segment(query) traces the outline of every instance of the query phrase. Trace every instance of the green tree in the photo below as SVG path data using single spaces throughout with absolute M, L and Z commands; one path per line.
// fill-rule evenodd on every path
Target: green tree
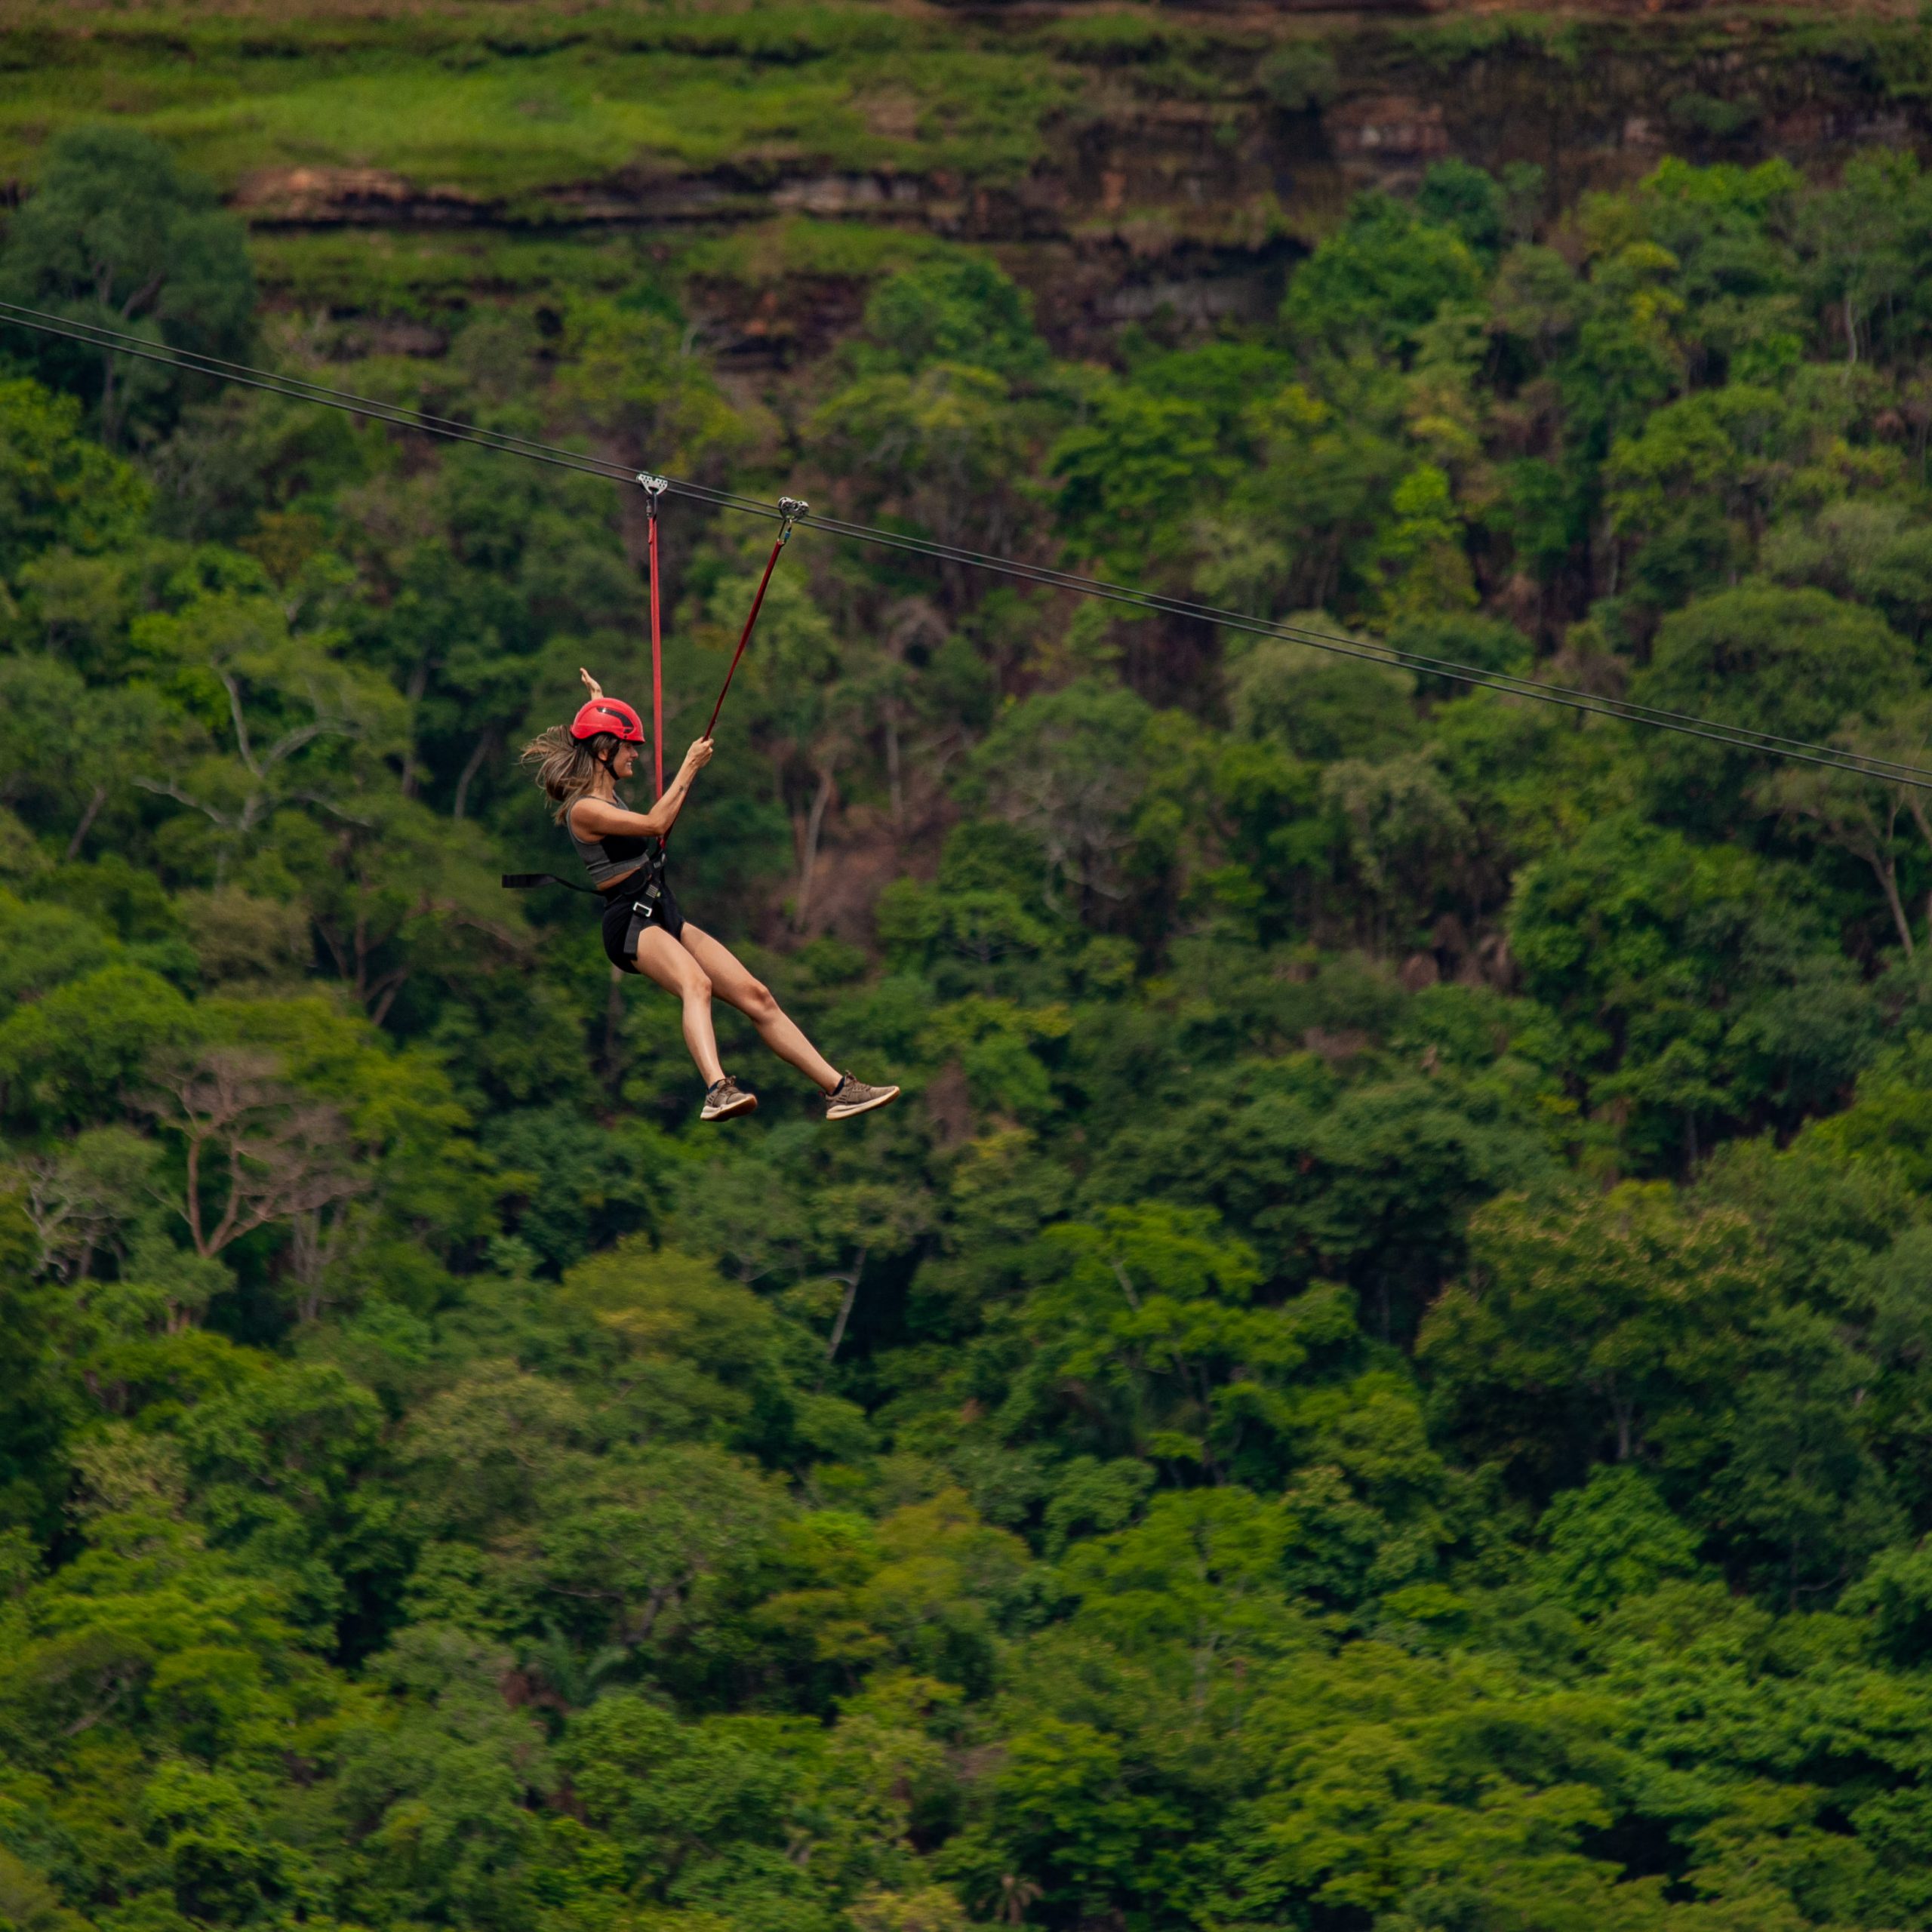
M 1483 282 L 1480 263 L 1466 242 L 1451 228 L 1435 224 L 1406 203 L 1371 193 L 1357 198 L 1340 232 L 1322 242 L 1294 276 L 1283 306 L 1283 321 L 1292 335 L 1311 349 L 1343 356 L 1364 352 L 1394 358 L 1413 352 L 1423 330 L 1445 308 L 1475 309 Z
M 1659 630 L 1650 666 L 1632 683 L 1632 695 L 1642 703 L 1786 739 L 1817 742 L 1861 719 L 1873 719 L 1915 685 L 1910 650 L 1876 614 L 1814 590 L 1787 591 L 1755 581 L 1717 592 L 1671 616 Z M 1769 768 L 1764 755 L 1660 734 L 1652 753 L 1672 814 L 1692 823 L 1719 829 L 1737 822 L 1736 801 Z
M 241 223 L 219 208 L 211 185 L 180 170 L 166 148 L 131 128 L 103 123 L 71 129 L 51 144 L 35 192 L 13 219 L 0 264 L 0 290 L 14 303 L 137 336 L 154 343 L 232 359 L 242 356 L 251 334 L 254 284 Z M 45 337 L 29 337 L 36 366 L 54 386 L 79 390 L 93 404 L 103 442 L 143 438 L 171 426 L 194 380 L 170 374 L 165 366 Z
M 964 364 L 991 371 L 1009 380 L 1023 381 L 1043 374 L 1047 358 L 1045 346 L 1033 328 L 1031 300 L 1024 291 L 992 264 L 974 256 L 939 259 L 890 275 L 879 283 L 867 301 L 863 326 L 880 348 L 872 353 L 909 374 L 933 362 Z
M 1062 434 L 1048 456 L 1049 468 L 1059 485 L 1057 506 L 1060 526 L 1079 557 L 1097 560 L 1109 575 L 1132 577 L 1177 550 L 1188 540 L 1204 494 L 1214 494 L 1234 473 L 1220 451 L 1212 418 L 1200 403 L 1189 397 L 1150 394 L 1136 386 L 1111 384 L 1100 388 L 1090 400 L 1084 420 Z
M 1571 1031 L 1572 1060 L 1591 1100 L 1644 1161 L 1695 1164 L 1712 1121 L 1796 1118 L 1825 1101 L 1863 1066 L 1872 1047 L 1875 1016 L 1868 997 L 1792 897 L 1797 882 L 1734 847 L 1694 847 L 1680 835 L 1620 814 L 1604 819 L 1518 875 L 1510 918 L 1510 942 L 1530 992 L 1561 1017 Z
M 0 538 L 0 570 L 17 584 L 23 566 L 64 551 L 88 557 L 111 552 L 135 540 L 150 506 L 150 495 L 134 469 L 78 432 L 82 412 L 77 399 L 50 393 L 37 383 L 18 377 L 0 383 L 0 506 L 4 506 L 4 537 Z
M 1418 1344 L 1444 1426 L 1480 1454 L 1502 1460 L 1544 1491 L 1580 1478 L 1598 1458 L 1625 1463 L 1653 1450 L 1724 1380 L 1764 1291 L 1767 1270 L 1744 1220 L 1732 1213 L 1687 1215 L 1664 1185 L 1627 1183 L 1605 1195 L 1545 1205 L 1509 1195 L 1480 1210 L 1471 1223 L 1469 1275 L 1430 1310 Z
M 827 401 L 813 419 L 811 430 L 833 476 L 848 481 L 857 512 L 867 518 L 899 515 L 943 543 L 996 551 L 1010 548 L 1020 526 L 1024 506 L 1014 486 L 1028 466 L 1024 425 L 1004 376 L 970 362 L 929 363 L 913 374 L 892 369 L 860 377 Z M 946 581 L 955 599 L 964 600 L 964 583 L 955 571 Z

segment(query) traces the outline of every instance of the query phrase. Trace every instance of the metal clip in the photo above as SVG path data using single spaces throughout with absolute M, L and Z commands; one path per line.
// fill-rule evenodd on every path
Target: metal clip
M 809 503 L 804 500 L 782 496 L 778 504 L 782 519 L 779 543 L 782 545 L 789 540 L 795 522 L 809 514 Z
M 659 514 L 662 500 L 669 486 L 669 478 L 649 472 L 638 472 L 635 480 L 645 491 L 648 498 L 648 514 L 654 520 Z

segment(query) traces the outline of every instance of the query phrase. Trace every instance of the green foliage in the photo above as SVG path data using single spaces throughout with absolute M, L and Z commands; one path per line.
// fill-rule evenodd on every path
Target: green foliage
M 0 450 L 5 450 L 0 489 L 3 490 L 7 548 L 0 558 L 9 580 L 18 583 L 22 566 L 53 551 L 90 556 L 116 549 L 134 538 L 148 506 L 148 495 L 134 471 L 77 432 L 81 412 L 76 399 L 51 395 L 31 381 L 17 380 L 0 385 Z
M 1313 350 L 1345 356 L 1355 352 L 1405 355 L 1414 352 L 1424 330 L 1446 309 L 1473 308 L 1481 287 L 1481 268 L 1466 240 L 1403 203 L 1382 197 L 1364 197 L 1356 203 L 1343 231 L 1320 246 L 1292 282 L 1282 318 L 1291 335 Z
M 1339 80 L 1335 60 L 1325 46 L 1312 41 L 1291 41 L 1272 51 L 1262 64 L 1259 78 L 1269 101 L 1285 111 L 1295 114 L 1321 108 L 1333 97 Z
M 1853 719 L 1873 717 L 1915 683 L 1909 657 L 1878 616 L 1814 590 L 1788 591 L 1748 583 L 1700 600 L 1670 617 L 1659 632 L 1652 663 L 1634 688 L 1643 702 L 1787 739 L 1824 739 Z M 1665 782 L 1683 801 L 1679 810 L 1696 812 L 1709 789 L 1727 787 L 1730 796 L 1750 774 L 1749 757 L 1687 740 L 1658 752 Z
M 894 275 L 881 283 L 867 302 L 863 325 L 888 365 L 912 372 L 933 361 L 960 363 L 991 370 L 1011 380 L 1038 374 L 1044 367 L 1046 349 L 1032 327 L 1030 300 L 1020 288 L 992 265 L 970 257 L 957 260 L 941 260 Z
M 0 290 L 8 300 L 78 322 L 136 334 L 155 343 L 232 359 L 246 346 L 251 322 L 253 281 L 241 224 L 219 209 L 211 185 L 180 173 L 168 149 L 131 128 L 105 123 L 72 129 L 51 145 L 36 192 L 11 225 Z M 56 385 L 83 385 L 93 399 L 103 441 L 111 445 L 167 426 L 180 408 L 183 380 L 155 361 L 135 361 L 73 343 L 11 331 L 17 351 L 29 348 L 35 371 Z
M 1694 1533 L 1669 1511 L 1641 1465 L 1628 1461 L 1596 1467 L 1586 1484 L 1556 1497 L 1540 1524 L 1549 1544 L 1540 1578 L 1559 1599 L 1586 1616 L 1611 1609 L 1626 1597 L 1649 1595 L 1666 1577 L 1695 1574 L 1697 1540 Z
M 1623 1109 L 1633 1133 L 1661 1150 L 1674 1131 L 1694 1146 L 1706 1115 L 1776 1115 L 1838 1090 L 1857 1072 L 1872 1049 L 1876 1020 L 1868 992 L 1838 960 L 1795 941 L 1807 917 L 1795 879 L 1733 848 L 1694 848 L 1679 835 L 1621 817 L 1602 820 L 1567 851 L 1540 861 L 1518 878 L 1511 937 L 1530 989 L 1571 1026 L 1578 1070 L 1589 1069 L 1595 1094 Z
M 1571 1474 L 1604 1451 L 1623 1463 L 1641 1452 L 1662 1414 L 1687 1411 L 1734 1358 L 1738 1331 L 1764 1284 L 1742 1217 L 1723 1214 L 1687 1222 L 1666 1188 L 1629 1184 L 1601 1198 L 1540 1208 L 1518 1196 L 1491 1204 L 1471 1223 L 1470 1286 L 1451 1291 L 1431 1312 L 1421 1347 L 1433 1367 L 1438 1399 L 1479 1417 L 1494 1414 L 1503 1425 L 1509 1459 L 1525 1460 L 1534 1473 Z M 1477 1382 L 1517 1392 L 1517 1401 L 1486 1401 L 1474 1395 Z M 1535 1428 L 1531 1397 L 1548 1411 L 1549 1435 Z
M 11 166 L 34 157 L 49 128 L 106 114 L 130 118 L 227 186 L 260 168 L 370 165 L 437 183 L 456 182 L 511 205 L 623 168 L 638 156 L 706 170 L 749 153 L 780 152 L 832 170 L 870 170 L 929 159 L 981 180 L 1020 177 L 1042 147 L 1042 121 L 1071 95 L 1073 73 L 1035 45 L 964 45 L 942 26 L 786 4 L 743 16 L 619 11 L 577 35 L 547 21 L 497 45 L 474 37 L 475 23 L 435 11 L 420 17 L 374 16 L 343 28 L 322 17 L 277 17 L 264 36 L 260 17 L 165 16 L 159 42 L 140 33 L 102 45 L 83 35 L 66 41 L 56 68 L 60 80 L 32 115 L 24 100 L 1 122 Z M 920 111 L 915 128 L 876 106 L 881 94 L 893 109 L 909 98 Z
M 1535 171 L 1436 165 L 1411 198 L 1364 196 L 1295 269 L 1274 323 L 1100 328 L 1087 293 L 909 227 L 796 215 L 686 242 L 540 232 L 254 238 L 278 313 L 259 353 L 405 405 L 671 466 L 708 485 L 1086 568 L 1329 633 L 1340 652 L 1010 587 L 799 528 L 675 844 L 678 891 L 841 1067 L 904 1085 L 897 1109 L 841 1125 L 721 1011 L 727 1062 L 761 1089 L 756 1118 L 700 1127 L 675 1002 L 611 974 L 579 909 L 495 884 L 561 852 L 513 752 L 571 707 L 580 663 L 635 700 L 648 665 L 638 507 L 597 482 L 351 426 L 285 399 L 115 389 L 90 358 L 0 386 L 0 1918 L 41 1931 L 967 1932 L 967 1927 L 1784 1932 L 1930 1923 L 1921 1659 L 1932 1621 L 1932 1038 L 1924 984 L 1932 826 L 1915 792 L 1475 693 L 1393 650 L 1930 764 L 1922 174 L 1907 158 L 1866 157 L 1827 188 L 1789 168 L 1680 165 L 1558 212 Z M 765 6 L 518 20 L 183 20 L 164 73 L 137 22 L 60 37 L 20 97 L 57 121 L 123 69 L 158 91 L 131 114 L 231 180 L 352 160 L 498 198 L 657 164 L 986 186 L 1029 168 L 1077 63 L 1300 140 L 1355 57 L 1329 37 L 1262 48 L 1138 14 L 1010 27 Z M 237 229 L 125 122 L 50 146 L 0 251 L 7 285 L 122 310 L 170 340 L 252 339 Z M 680 497 L 663 519 L 669 750 L 700 728 L 762 566 L 763 540 Z M 713 355 L 766 303 L 769 366 Z

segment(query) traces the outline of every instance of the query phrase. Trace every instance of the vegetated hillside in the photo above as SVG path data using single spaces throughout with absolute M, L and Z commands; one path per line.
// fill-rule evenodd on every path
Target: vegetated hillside
M 687 911 L 734 943 L 840 1066 L 907 1087 L 896 1109 L 839 1125 L 737 1026 L 727 1063 L 762 1092 L 755 1118 L 706 1128 L 671 1000 L 612 978 L 583 909 L 496 884 L 565 854 L 514 752 L 576 702 L 577 666 L 644 691 L 640 505 L 601 483 L 10 331 L 0 349 L 0 1918 L 34 1932 L 327 1927 L 520 1932 L 1757 1932 L 1932 1925 L 1929 1722 L 1932 829 L 1923 794 L 1458 688 L 1399 668 L 1094 607 L 801 531 L 788 552 L 675 850 Z M 1448 146 L 1475 88 L 1559 66 L 1579 90 L 1737 45 L 1763 129 L 1806 90 L 1909 118 L 1918 35 L 1881 22 L 1345 23 L 810 13 L 491 17 L 54 17 L 17 36 L 6 112 L 25 184 L 0 245 L 0 296 L 388 398 L 964 543 L 1932 768 L 1932 192 L 1891 122 L 1835 122 L 1807 174 L 1712 124 L 1742 158 L 1580 164 L 1506 149 L 1337 158 L 1358 62 L 1436 73 Z M 667 517 L 674 755 L 703 722 L 769 534 L 678 500 Z M 1148 163 L 1170 215 L 1069 166 L 1085 113 L 1101 154 L 1139 157 L 1128 128 L 1204 127 L 1203 154 L 1307 152 L 1251 205 Z M 744 203 L 683 221 L 560 217 L 569 195 L 730 178 Z M 1129 301 L 1198 246 L 1217 277 L 1247 251 L 1242 302 Z M 816 213 L 785 184 L 851 178 L 956 198 Z M 263 181 L 353 166 L 369 190 L 274 217 Z M 406 226 L 389 181 L 489 217 Z
M 1927 47 L 1912 10 L 1885 5 L 1661 7 L 1644 1 L 1521 12 L 1485 6 L 1235 8 L 592 6 L 561 10 L 454 4 L 338 8 L 23 9 L 9 46 L 22 81 L 0 104 L 0 166 L 29 180 L 49 133 L 93 113 L 131 121 L 213 177 L 262 238 L 265 292 L 274 306 L 442 318 L 474 288 L 529 287 L 560 272 L 535 240 L 598 231 L 632 237 L 665 264 L 724 234 L 737 239 L 701 263 L 692 296 L 718 348 L 755 361 L 816 353 L 853 322 L 886 233 L 989 245 L 1037 300 L 1041 325 L 1063 352 L 1104 355 L 1115 327 L 1170 313 L 1190 324 L 1263 321 L 1278 301 L 1283 273 L 1367 186 L 1412 189 L 1428 165 L 1453 154 L 1491 169 L 1540 168 L 1540 213 L 1549 217 L 1584 189 L 1634 181 L 1666 155 L 1834 168 L 1863 145 L 1910 146 L 1924 135 Z

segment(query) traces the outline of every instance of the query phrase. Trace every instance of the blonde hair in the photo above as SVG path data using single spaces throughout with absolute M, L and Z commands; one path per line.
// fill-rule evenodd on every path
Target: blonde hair
M 601 733 L 585 741 L 572 738 L 568 726 L 560 724 L 547 728 L 525 746 L 519 755 L 521 764 L 531 768 L 534 780 L 556 804 L 553 820 L 561 823 L 574 801 L 595 792 L 600 771 L 607 770 L 621 742 L 613 734 Z

